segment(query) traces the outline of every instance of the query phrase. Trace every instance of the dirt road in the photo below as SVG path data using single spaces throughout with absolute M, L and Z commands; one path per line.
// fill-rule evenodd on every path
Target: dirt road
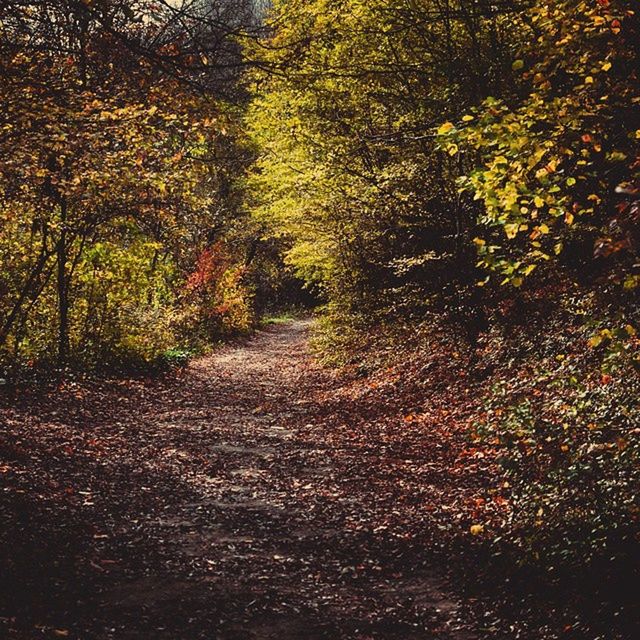
M 328 403 L 328 394 L 340 384 L 335 375 L 315 365 L 307 350 L 309 321 L 299 321 L 270 327 L 245 344 L 228 346 L 161 380 L 127 380 L 73 385 L 19 398 L 0 413 L 4 426 L 0 434 L 1 498 L 0 632 L 11 638 L 153 639 L 190 640 L 440 639 L 469 640 L 476 637 L 463 604 L 448 590 L 444 570 L 433 561 L 420 525 L 434 460 L 422 460 L 413 440 L 389 441 L 372 423 L 369 437 L 350 433 L 350 398 Z

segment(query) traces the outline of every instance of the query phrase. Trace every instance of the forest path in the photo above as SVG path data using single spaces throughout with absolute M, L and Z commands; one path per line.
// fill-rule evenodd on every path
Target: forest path
M 0 412 L 6 428 L 0 444 L 7 484 L 0 505 L 5 527 L 0 569 L 0 627 L 16 638 L 45 637 L 192 640 L 438 639 L 469 640 L 476 637 L 462 620 L 469 612 L 448 590 L 443 572 L 428 559 L 428 551 L 409 530 L 392 522 L 404 519 L 404 508 L 415 514 L 412 486 L 388 475 L 398 456 L 374 432 L 366 442 L 349 436 L 349 402 L 331 407 L 326 393 L 340 384 L 338 377 L 316 365 L 308 352 L 309 320 L 271 326 L 243 344 L 230 345 L 161 380 L 131 380 L 83 386 L 70 384 L 36 398 L 24 397 Z

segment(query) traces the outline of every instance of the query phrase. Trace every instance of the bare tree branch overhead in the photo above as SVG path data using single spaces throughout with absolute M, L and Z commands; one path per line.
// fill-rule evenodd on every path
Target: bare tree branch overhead
M 258 37 L 262 31 L 261 12 L 252 0 L 112 0 L 9 0 L 0 6 L 0 25 L 3 49 L 8 53 L 23 50 L 82 56 L 88 43 L 94 47 L 119 48 L 121 65 L 128 59 L 148 62 L 159 69 L 207 90 L 232 93 L 246 64 L 241 51 L 243 40 Z

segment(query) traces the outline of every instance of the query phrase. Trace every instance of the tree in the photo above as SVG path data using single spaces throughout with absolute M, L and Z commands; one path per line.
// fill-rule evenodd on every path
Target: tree
M 253 178 L 255 216 L 270 223 L 275 233 L 293 240 L 286 259 L 309 281 L 322 283 L 333 302 L 365 315 L 422 313 L 427 305 L 460 306 L 458 292 L 477 280 L 471 243 L 479 210 L 470 200 L 459 195 L 456 180 L 468 163 L 454 153 L 439 153 L 432 127 L 444 116 L 461 117 L 467 108 L 494 92 L 499 92 L 511 73 L 511 52 L 518 43 L 519 32 L 512 29 L 519 19 L 511 14 L 518 4 L 487 5 L 473 2 L 352 2 L 340 5 L 324 2 L 275 2 L 271 19 L 271 37 L 250 51 L 264 71 L 255 75 L 257 97 L 248 117 L 260 155 Z
M 554 270 L 559 264 L 577 269 L 582 277 L 607 273 L 610 279 L 631 290 L 640 282 L 633 266 L 637 262 L 640 234 L 637 217 L 639 120 L 637 110 L 638 19 L 629 2 L 591 2 L 564 0 L 533 6 L 527 13 L 533 45 L 523 49 L 512 65 L 520 76 L 516 89 L 486 100 L 480 108 L 456 123 L 446 123 L 438 129 L 445 145 L 459 145 L 478 155 L 479 161 L 462 183 L 484 206 L 480 221 L 483 227 L 476 241 L 483 267 L 500 275 L 503 282 L 521 286 L 527 276 L 546 264 Z
M 231 109 L 197 90 L 183 75 L 199 80 L 194 70 L 180 67 L 175 7 L 162 9 L 173 19 L 162 27 L 147 3 L 89 2 L 57 2 L 10 3 L 3 6 L 0 39 L 3 63 L 0 93 L 3 104 L 0 143 L 4 161 L 0 167 L 1 262 L 0 347 L 10 360 L 42 358 L 51 352 L 51 313 L 55 301 L 57 362 L 63 366 L 73 350 L 75 358 L 112 357 L 103 349 L 131 349 L 127 335 L 145 324 L 141 315 L 165 307 L 167 317 L 176 301 L 176 289 L 188 278 L 199 253 L 207 244 L 206 231 L 219 223 L 222 198 L 230 208 L 227 172 L 238 166 L 230 122 Z M 155 346 L 138 345 L 147 358 L 169 343 L 165 319 L 156 323 L 162 335 Z M 115 308 L 114 286 L 125 286 L 133 303 Z

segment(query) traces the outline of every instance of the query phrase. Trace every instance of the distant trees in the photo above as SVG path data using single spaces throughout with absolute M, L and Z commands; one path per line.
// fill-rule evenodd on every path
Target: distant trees
M 481 308 L 482 297 L 506 284 L 521 287 L 529 276 L 566 270 L 572 265 L 595 276 L 604 260 L 624 265 L 627 292 L 636 287 L 637 251 L 638 135 L 637 108 L 637 16 L 629 2 L 561 0 L 535 5 L 525 2 L 441 1 L 437 0 L 333 3 L 284 1 L 274 3 L 270 20 L 272 35 L 253 52 L 266 72 L 255 76 L 256 95 L 249 119 L 260 156 L 252 177 L 256 217 L 269 221 L 275 233 L 293 240 L 287 259 L 308 280 L 322 283 L 334 304 L 374 319 L 377 314 L 421 314 L 427 309 L 447 309 L 465 322 L 482 323 L 469 307 Z
M 509 81 L 512 52 L 518 41 L 507 27 L 513 20 L 510 7 L 488 9 L 474 3 L 351 2 L 340 6 L 329 3 L 275 2 L 273 16 L 274 36 L 254 53 L 267 71 L 265 79 L 257 77 L 258 92 L 249 118 L 262 154 L 254 173 L 255 214 L 295 241 L 287 257 L 304 277 L 324 285 L 334 303 L 358 313 L 420 312 L 436 295 L 440 301 L 477 280 L 472 244 L 478 209 L 469 198 L 459 195 L 456 180 L 468 164 L 459 156 L 438 151 L 434 128 L 443 118 L 456 116 Z

